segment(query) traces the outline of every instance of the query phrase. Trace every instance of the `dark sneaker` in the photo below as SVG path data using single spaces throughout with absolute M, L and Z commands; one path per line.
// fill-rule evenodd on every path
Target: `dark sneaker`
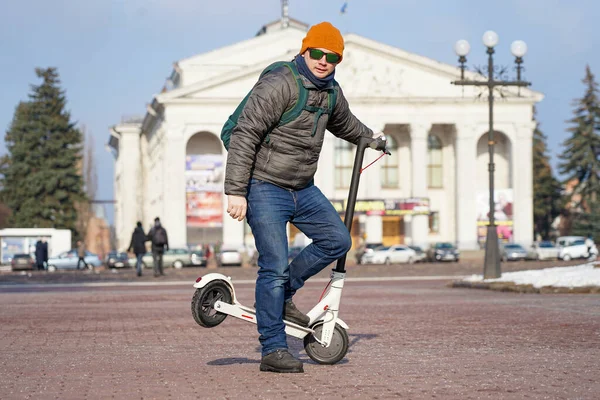
M 287 373 L 303 373 L 303 363 L 290 354 L 286 349 L 279 349 L 261 358 L 260 371 L 268 372 Z
M 298 310 L 292 301 L 287 301 L 289 302 L 285 302 L 284 315 L 284 319 L 288 321 L 292 322 L 301 326 L 307 327 L 310 321 L 309 317 Z

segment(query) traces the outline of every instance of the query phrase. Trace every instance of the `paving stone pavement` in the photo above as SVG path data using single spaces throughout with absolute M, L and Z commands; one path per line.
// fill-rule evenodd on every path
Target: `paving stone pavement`
M 211 330 L 195 325 L 189 306 L 194 289 L 191 285 L 198 271 L 167 271 L 168 276 L 156 286 L 122 286 L 130 280 L 110 279 L 116 286 L 88 287 L 82 274 L 71 276 L 70 285 L 39 285 L 44 274 L 39 274 L 38 286 L 10 286 L 8 275 L 0 276 L 0 399 L 193 399 L 393 399 L 598 399 L 600 362 L 600 295 L 558 295 L 520 294 L 447 287 L 448 279 L 401 280 L 405 267 L 348 269 L 356 277 L 373 278 L 383 274 L 383 280 L 355 280 L 345 283 L 340 315 L 349 325 L 350 351 L 340 363 L 330 366 L 316 364 L 308 358 L 300 341 L 289 339 L 290 350 L 305 362 L 305 374 L 276 374 L 259 372 L 260 352 L 255 325 L 230 318 Z M 325 284 L 309 282 L 294 298 L 300 310 L 308 310 L 319 297 Z M 236 293 L 243 304 L 253 304 L 254 284 L 236 284 Z M 436 267 L 421 266 L 412 276 L 440 274 Z M 250 269 L 232 269 L 242 280 L 256 273 Z M 182 278 L 189 278 L 190 284 L 178 284 Z M 459 274 L 469 269 L 456 267 Z M 91 274 L 88 280 L 101 279 Z

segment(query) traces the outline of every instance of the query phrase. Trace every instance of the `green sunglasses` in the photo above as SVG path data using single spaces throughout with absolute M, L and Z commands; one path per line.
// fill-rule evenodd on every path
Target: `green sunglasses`
M 321 60 L 324 55 L 325 55 L 326 59 L 327 62 L 331 64 L 336 64 L 340 61 L 341 57 L 341 56 L 335 53 L 326 53 L 322 50 L 316 49 L 311 48 L 310 50 L 309 48 L 309 55 L 311 59 L 317 60 Z

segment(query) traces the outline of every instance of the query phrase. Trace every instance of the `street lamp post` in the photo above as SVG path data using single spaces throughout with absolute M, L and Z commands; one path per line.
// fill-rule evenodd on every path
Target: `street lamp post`
M 461 74 L 460 80 L 455 81 L 451 84 L 463 86 L 479 86 L 488 88 L 489 122 L 488 140 L 489 162 L 488 166 L 489 176 L 489 221 L 486 238 L 484 269 L 484 279 L 500 278 L 500 257 L 497 230 L 494 213 L 495 209 L 494 194 L 494 172 L 495 168 L 494 159 L 494 133 L 493 122 L 494 88 L 510 86 L 523 87 L 528 86 L 532 83 L 521 80 L 523 57 L 528 49 L 525 42 L 519 40 L 512 42 L 511 51 L 515 58 L 517 76 L 516 80 L 509 80 L 495 79 L 493 58 L 494 48 L 498 42 L 498 35 L 492 31 L 486 31 L 483 36 L 483 42 L 487 49 L 488 63 L 487 80 L 475 80 L 465 79 L 464 73 L 465 71 L 466 57 L 470 50 L 470 44 L 465 40 L 459 40 L 455 45 L 455 51 L 459 58 Z

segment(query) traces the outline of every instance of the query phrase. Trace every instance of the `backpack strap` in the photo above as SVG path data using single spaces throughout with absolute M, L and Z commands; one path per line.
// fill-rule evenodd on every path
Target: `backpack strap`
M 328 104 L 326 109 L 324 108 L 306 105 L 303 109 L 313 113 L 315 113 L 315 120 L 311 134 L 313 137 L 316 133 L 317 125 L 320 117 L 324 114 L 332 115 L 335 108 L 336 100 L 337 100 L 338 88 L 339 87 L 336 81 L 334 79 L 333 84 L 333 88 L 328 89 Z
M 298 91 L 298 99 L 294 105 L 294 106 L 284 112 L 278 123 L 270 129 L 265 138 L 265 143 L 269 144 L 270 140 L 269 133 L 275 128 L 286 124 L 296 119 L 301 113 L 308 99 L 308 91 L 304 86 L 296 66 L 293 62 L 285 61 L 279 61 L 270 65 L 264 69 L 260 76 L 261 78 L 269 72 L 281 67 L 287 67 L 293 75 Z
M 284 66 L 290 69 L 294 77 L 298 91 L 298 99 L 292 108 L 286 110 L 280 119 L 277 125 L 270 130 L 296 120 L 304 110 L 315 113 L 315 122 L 310 136 L 316 135 L 317 124 L 320 117 L 324 114 L 332 115 L 334 110 L 338 92 L 338 85 L 337 81 L 333 80 L 333 88 L 328 89 L 328 105 L 327 109 L 307 105 L 309 90 L 305 88 L 302 79 L 294 62 L 280 61 L 270 65 L 261 73 L 260 77 L 277 68 Z M 270 139 L 268 131 L 265 139 L 265 143 L 269 143 Z
M 279 63 L 289 68 L 293 75 L 298 91 L 298 99 L 292 108 L 286 110 L 279 121 L 278 126 L 284 125 L 296 119 L 301 113 L 305 107 L 308 99 L 308 90 L 305 88 L 297 68 L 294 62 L 281 62 Z

